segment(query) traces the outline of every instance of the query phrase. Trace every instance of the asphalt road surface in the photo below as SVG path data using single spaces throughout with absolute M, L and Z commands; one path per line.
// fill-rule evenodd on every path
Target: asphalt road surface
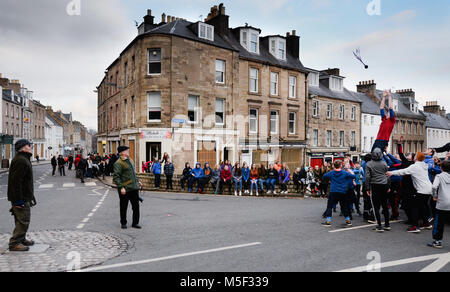
M 335 216 L 333 226 L 327 229 L 319 224 L 327 201 L 320 199 L 287 199 L 181 194 L 141 193 L 145 201 L 141 206 L 141 220 L 142 230 L 129 229 L 125 230 L 120 229 L 117 191 L 94 180 L 87 180 L 87 185 L 74 178 L 74 172 L 66 171 L 67 177 L 51 176 L 51 166 L 35 166 L 36 194 L 38 204 L 32 211 L 32 221 L 30 232 L 38 233 L 51 230 L 82 232 L 93 232 L 116 237 L 125 242 L 126 246 L 119 256 L 104 259 L 101 264 L 88 267 L 85 271 L 138 271 L 161 272 L 298 272 L 315 271 L 324 272 L 349 270 L 364 271 L 371 268 L 397 272 L 438 271 L 450 272 L 450 244 L 445 240 L 450 240 L 450 230 L 445 231 L 444 250 L 431 249 L 425 245 L 432 241 L 431 231 L 424 231 L 420 234 L 406 234 L 407 226 L 400 222 L 394 223 L 392 231 L 378 234 L 359 217 L 355 219 L 353 228 L 343 228 L 343 217 Z M 10 204 L 6 199 L 7 173 L 0 176 L 0 235 L 10 234 L 13 227 L 13 219 L 9 212 Z M 66 244 L 72 244 L 75 251 L 78 247 L 76 240 Z M 131 222 L 131 205 L 128 216 Z M 101 246 L 101 239 L 94 243 Z

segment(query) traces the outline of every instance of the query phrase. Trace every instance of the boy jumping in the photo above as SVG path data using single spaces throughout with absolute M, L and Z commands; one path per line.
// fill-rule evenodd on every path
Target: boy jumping
M 377 138 L 372 148 L 372 152 L 377 148 L 381 149 L 384 153 L 389 144 L 390 138 L 396 122 L 395 115 L 393 108 L 392 95 L 390 90 L 385 92 L 384 90 L 382 100 L 380 106 L 380 110 L 382 121 Z M 385 104 L 387 95 L 389 98 L 389 114 L 385 114 Z

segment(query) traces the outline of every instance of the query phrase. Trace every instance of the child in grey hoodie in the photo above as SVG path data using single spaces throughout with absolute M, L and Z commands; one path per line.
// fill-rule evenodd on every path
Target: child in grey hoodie
M 436 176 L 433 186 L 433 195 L 434 199 L 437 203 L 436 207 L 437 211 L 433 232 L 433 236 L 434 242 L 430 243 L 428 246 L 435 248 L 442 249 L 443 245 L 442 244 L 445 222 L 450 219 L 450 161 L 445 161 L 441 163 L 441 167 L 442 173 Z

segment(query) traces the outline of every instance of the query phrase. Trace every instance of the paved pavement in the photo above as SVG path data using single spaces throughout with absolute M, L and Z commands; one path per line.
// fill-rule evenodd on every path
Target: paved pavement
M 143 193 L 144 202 L 141 209 L 142 230 L 120 230 L 117 191 L 93 180 L 84 185 L 74 178 L 74 172 L 67 172 L 67 177 L 51 177 L 50 166 L 36 166 L 35 170 L 37 206 L 32 210 L 31 236 L 42 246 L 44 251 L 19 255 L 10 253 L 0 254 L 0 270 L 25 270 L 39 259 L 45 258 L 46 266 L 37 268 L 50 271 L 77 267 L 89 271 L 212 272 L 271 272 L 340 271 L 352 269 L 356 271 L 366 271 L 368 267 L 380 268 L 376 263 L 381 262 L 382 271 L 450 271 L 450 244 L 439 250 L 430 249 L 426 245 L 431 239 L 431 231 L 425 231 L 420 234 L 407 234 L 404 223 L 393 223 L 393 232 L 378 234 L 356 217 L 354 228 L 344 229 L 342 217 L 336 217 L 333 228 L 327 229 L 320 225 L 321 217 L 326 201 L 321 199 L 289 199 L 221 196 L 177 194 Z M 8 212 L 9 204 L 5 198 L 7 175 L 3 174 L 0 178 L 0 251 L 5 245 L 13 226 L 13 219 Z M 450 239 L 450 233 L 447 229 L 445 237 Z M 95 257 L 93 251 L 98 251 L 99 256 Z

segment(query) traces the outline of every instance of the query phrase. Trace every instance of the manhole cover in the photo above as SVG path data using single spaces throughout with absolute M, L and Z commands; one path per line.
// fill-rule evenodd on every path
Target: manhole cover
M 78 268 L 80 269 L 100 264 L 108 260 L 116 257 L 122 254 L 127 248 L 127 243 L 123 240 L 115 236 L 98 233 L 74 231 L 43 231 L 39 232 L 31 232 L 27 234 L 27 238 L 36 242 L 36 247 L 29 252 L 21 253 L 3 251 L 7 250 L 10 234 L 0 235 L 0 250 L 4 252 L 0 256 L 0 272 L 52 272 L 65 271 Z

